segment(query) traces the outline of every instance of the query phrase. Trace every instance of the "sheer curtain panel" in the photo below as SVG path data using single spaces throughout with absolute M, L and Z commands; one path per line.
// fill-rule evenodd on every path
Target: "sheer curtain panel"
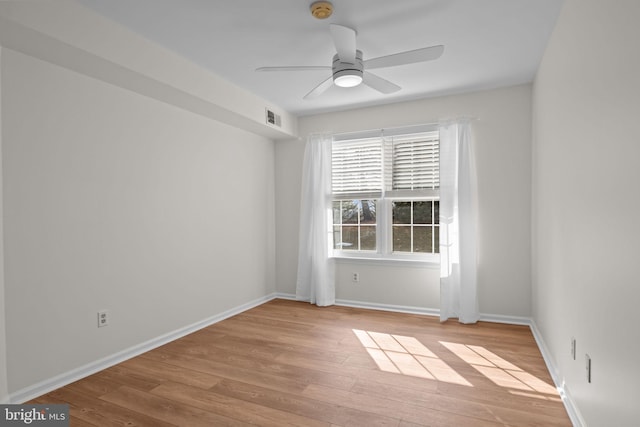
M 327 135 L 316 135 L 309 135 L 306 145 L 303 166 L 300 219 L 298 267 L 296 289 L 296 298 L 320 306 L 326 306 L 335 304 L 335 269 L 333 259 L 329 258 L 329 246 L 331 215 L 331 159 L 332 137 Z
M 479 318 L 477 291 L 477 239 L 476 235 L 477 211 L 477 189 L 475 163 L 472 146 L 469 120 L 440 122 L 440 223 L 441 295 L 440 320 L 444 321 L 450 318 L 458 318 L 460 323 L 476 323 Z

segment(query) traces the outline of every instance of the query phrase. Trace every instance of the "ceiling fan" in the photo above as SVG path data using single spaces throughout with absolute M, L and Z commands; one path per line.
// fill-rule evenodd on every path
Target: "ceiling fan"
M 399 86 L 368 71 L 368 70 L 409 64 L 434 60 L 439 58 L 444 50 L 444 45 L 439 45 L 402 52 L 371 59 L 363 60 L 362 52 L 356 48 L 356 31 L 350 28 L 335 24 L 330 24 L 330 30 L 337 52 L 334 56 L 332 66 L 290 66 L 260 67 L 255 70 L 261 72 L 286 71 L 332 70 L 332 75 L 323 81 L 302 98 L 309 99 L 317 97 L 328 89 L 334 84 L 341 87 L 354 87 L 362 83 L 384 94 L 388 94 L 401 90 Z

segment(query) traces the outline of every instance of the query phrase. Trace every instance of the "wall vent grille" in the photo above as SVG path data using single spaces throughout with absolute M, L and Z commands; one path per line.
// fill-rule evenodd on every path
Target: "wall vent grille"
M 281 127 L 281 116 L 277 114 L 271 110 L 267 108 L 265 111 L 266 111 L 266 123 L 273 126 L 280 127 Z

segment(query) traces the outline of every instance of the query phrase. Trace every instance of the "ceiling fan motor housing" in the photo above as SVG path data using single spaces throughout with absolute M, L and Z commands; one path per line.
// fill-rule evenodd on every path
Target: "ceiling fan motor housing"
M 356 50 L 355 63 L 345 62 L 341 61 L 336 53 L 333 58 L 332 70 L 334 83 L 339 86 L 344 87 L 351 87 L 356 86 L 362 82 L 363 74 L 363 66 L 362 53 L 360 50 Z

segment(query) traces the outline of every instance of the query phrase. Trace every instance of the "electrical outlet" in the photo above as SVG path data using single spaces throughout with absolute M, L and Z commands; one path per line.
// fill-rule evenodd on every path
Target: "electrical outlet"
M 571 355 L 573 360 L 577 359 L 576 358 L 576 339 L 572 337 L 571 340 Z
M 98 327 L 101 327 L 108 326 L 110 318 L 108 310 L 100 310 L 102 311 L 98 311 L 97 316 L 98 314 Z
M 359 273 L 355 272 L 352 275 L 352 281 L 356 283 L 359 282 Z
M 586 374 L 588 384 L 589 383 L 591 383 L 591 359 L 589 355 L 587 354 L 585 354 Z

